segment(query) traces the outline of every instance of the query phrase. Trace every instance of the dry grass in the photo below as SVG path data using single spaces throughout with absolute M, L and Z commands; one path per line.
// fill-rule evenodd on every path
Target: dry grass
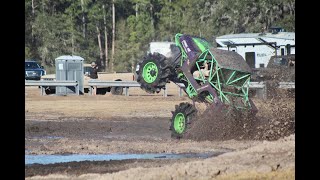
M 172 86 L 168 91 L 168 97 L 163 97 L 162 93 L 156 94 L 148 94 L 138 88 L 133 88 L 129 90 L 130 95 L 129 97 L 123 96 L 114 96 L 109 93 L 105 95 L 90 96 L 87 94 L 80 96 L 71 95 L 65 96 L 55 96 L 57 95 L 43 96 L 40 95 L 40 89 L 33 87 L 26 87 L 25 106 L 26 113 L 58 114 L 66 116 L 81 117 L 100 117 L 123 116 L 148 116 L 167 117 L 171 116 L 170 111 L 174 110 L 174 106 L 182 101 L 186 101 L 190 99 L 178 96 L 178 87 Z

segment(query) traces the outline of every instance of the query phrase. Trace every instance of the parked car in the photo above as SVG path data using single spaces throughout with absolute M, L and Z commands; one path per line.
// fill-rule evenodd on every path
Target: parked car
M 25 60 L 25 80 L 40 80 L 41 78 L 41 76 L 46 75 L 46 72 L 42 65 L 41 67 L 36 61 L 30 60 Z

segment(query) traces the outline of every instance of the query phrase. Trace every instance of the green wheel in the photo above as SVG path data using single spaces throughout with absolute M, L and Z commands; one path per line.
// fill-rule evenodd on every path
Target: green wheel
M 181 113 L 177 113 L 176 116 L 175 116 L 173 121 L 174 121 L 173 123 L 174 129 L 176 133 L 181 134 L 185 131 L 186 123 L 186 119 L 184 114 L 180 112 Z
M 168 83 L 170 78 L 171 75 L 172 77 L 173 70 L 172 65 L 171 67 L 170 63 L 165 56 L 159 53 L 152 53 L 154 54 L 149 53 L 149 54 L 145 56 L 143 60 L 138 63 L 136 71 L 137 75 L 137 81 L 141 86 L 139 87 L 149 93 L 155 93 L 155 92 L 159 93 L 161 89 L 165 88 L 166 83 Z
M 158 69 L 157 65 L 153 62 L 148 62 L 148 63 L 144 65 L 143 69 L 142 76 L 145 82 L 150 83 L 154 82 L 156 80 L 158 73 Z
M 195 116 L 197 111 L 193 105 L 188 103 L 180 103 L 178 106 L 177 104 L 174 112 L 172 112 L 173 115 L 171 119 L 171 123 L 170 127 L 171 133 L 171 137 L 176 138 L 182 138 L 183 136 L 187 131 L 190 126 L 189 126 L 194 119 L 194 115 Z

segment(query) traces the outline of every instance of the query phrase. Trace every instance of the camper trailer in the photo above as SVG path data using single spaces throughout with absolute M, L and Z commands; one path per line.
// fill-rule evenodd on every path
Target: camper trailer
M 275 27 L 270 29 L 266 32 L 260 33 L 250 33 L 232 34 L 216 37 L 217 48 L 225 50 L 234 51 L 241 55 L 247 62 L 251 68 L 262 68 L 266 67 L 269 62 L 270 58 L 277 55 L 282 56 L 293 54 L 295 54 L 295 32 L 286 32 L 281 28 Z

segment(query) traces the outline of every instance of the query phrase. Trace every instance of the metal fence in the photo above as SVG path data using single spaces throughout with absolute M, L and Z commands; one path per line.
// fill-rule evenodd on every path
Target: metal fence
M 140 87 L 139 83 L 135 81 L 107 81 L 97 80 L 93 79 L 88 81 L 88 84 L 90 88 L 90 95 L 92 95 L 93 89 L 95 87 L 123 87 L 125 90 L 125 96 L 129 96 L 129 87 Z M 79 95 L 79 86 L 77 81 L 63 81 L 61 80 L 59 81 L 43 80 L 39 81 L 27 80 L 25 82 L 25 86 L 37 86 L 41 87 L 41 95 L 44 95 L 45 91 L 45 87 L 52 86 L 72 86 L 76 88 L 77 95 Z M 251 89 L 252 89 L 256 90 L 259 97 L 263 99 L 267 99 L 267 87 L 265 83 L 266 82 L 250 82 L 249 87 Z M 280 82 L 278 88 L 287 89 L 294 89 L 295 87 L 295 83 L 293 82 Z M 183 88 L 185 88 L 184 84 L 180 83 L 178 83 L 179 89 L 179 96 L 182 97 L 183 95 Z M 163 96 L 167 98 L 167 89 L 166 87 L 163 91 Z
M 68 87 L 75 87 L 76 94 L 79 95 L 79 85 L 77 81 L 63 80 L 56 81 L 46 80 L 42 80 L 38 81 L 34 80 L 25 80 L 25 86 L 39 86 L 41 89 L 41 95 L 44 95 L 45 93 L 45 88 L 51 86 Z
M 93 87 L 123 87 L 125 90 L 125 96 L 129 96 L 129 87 L 140 87 L 140 84 L 138 82 L 134 81 L 104 81 L 93 79 L 88 81 L 88 85 L 90 86 L 90 95 L 92 95 L 93 89 Z M 166 88 L 163 92 L 163 96 L 166 97 L 167 97 L 167 90 Z
M 279 88 L 286 89 L 295 89 L 295 82 L 280 82 L 279 84 Z

